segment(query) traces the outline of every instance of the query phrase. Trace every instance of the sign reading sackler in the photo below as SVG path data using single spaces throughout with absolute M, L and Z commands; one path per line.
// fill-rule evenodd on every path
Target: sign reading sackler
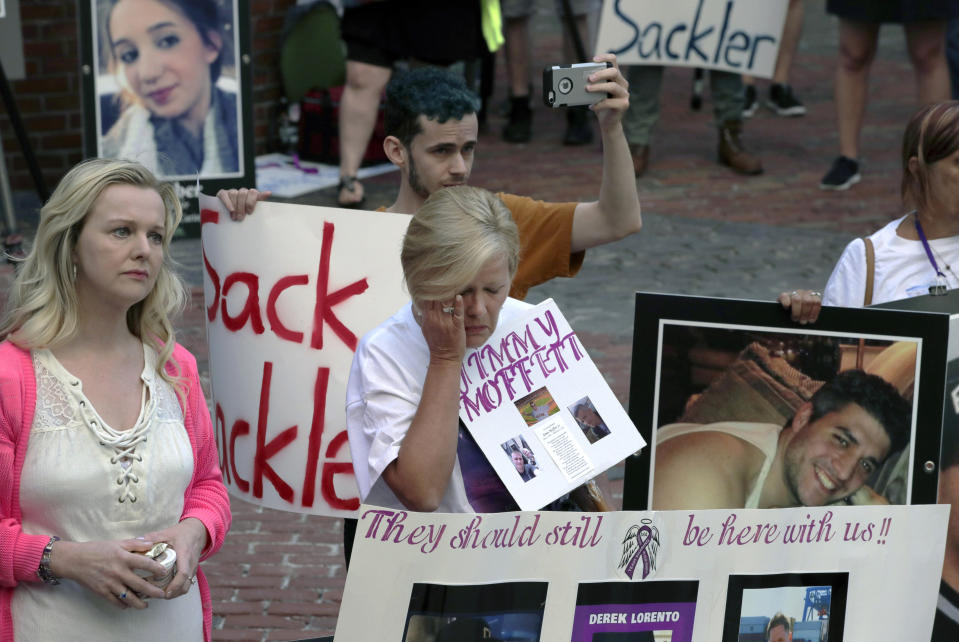
M 614 0 L 603 5 L 597 42 L 597 53 L 613 52 L 621 65 L 657 65 L 708 68 L 763 77 L 772 77 L 780 43 L 788 0 Z

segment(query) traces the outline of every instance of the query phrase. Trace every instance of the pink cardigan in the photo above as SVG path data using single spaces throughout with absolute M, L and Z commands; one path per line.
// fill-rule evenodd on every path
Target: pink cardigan
M 39 535 L 26 534 L 21 531 L 20 481 L 36 404 L 36 383 L 31 354 L 4 340 L 0 345 L 0 640 L 13 640 L 13 627 L 10 605 L 14 588 L 21 581 L 40 581 L 36 574 L 44 547 L 54 533 Z M 184 421 L 194 455 L 194 474 L 186 491 L 182 518 L 195 517 L 205 525 L 211 544 L 202 552 L 201 561 L 220 549 L 231 522 L 228 494 L 222 482 L 214 433 L 209 412 L 200 386 L 195 358 L 178 343 L 173 352 L 173 358 L 182 370 L 181 376 L 189 383 L 184 411 Z M 198 569 L 197 578 L 202 601 L 205 641 L 212 638 L 212 602 L 208 584 L 202 571 Z

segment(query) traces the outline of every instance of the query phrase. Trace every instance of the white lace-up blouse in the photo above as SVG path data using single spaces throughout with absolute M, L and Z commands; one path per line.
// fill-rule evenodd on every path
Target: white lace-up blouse
M 21 479 L 20 493 L 23 532 L 59 534 L 65 540 L 84 541 L 127 539 L 175 525 L 183 512 L 184 494 L 193 474 L 193 455 L 174 388 L 156 374 L 156 353 L 145 345 L 141 410 L 134 427 L 119 431 L 105 423 L 82 391 L 82 382 L 68 372 L 48 349 L 32 352 L 37 384 L 37 404 Z M 120 609 L 86 588 L 70 580 L 62 580 L 57 586 L 22 581 L 14 592 L 11 606 L 16 640 L 36 640 L 41 629 L 45 639 L 106 640 L 104 622 L 110 621 L 109 629 L 118 640 L 203 640 L 201 597 L 195 586 L 185 595 L 172 600 L 150 599 L 148 609 Z

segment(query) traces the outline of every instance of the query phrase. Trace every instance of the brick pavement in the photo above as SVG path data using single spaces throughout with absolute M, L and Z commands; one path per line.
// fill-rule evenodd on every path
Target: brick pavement
M 715 164 L 716 140 L 707 101 L 703 112 L 690 112 L 688 104 L 691 71 L 669 70 L 664 85 L 662 118 L 654 135 L 651 171 L 639 181 L 646 228 L 639 235 L 591 252 L 578 278 L 555 281 L 532 290 L 531 301 L 555 297 L 621 401 L 627 403 L 633 290 L 769 299 L 781 290 L 800 286 L 821 287 L 841 249 L 851 236 L 867 233 L 898 213 L 899 141 L 905 120 L 913 109 L 913 84 L 900 30 L 884 26 L 874 70 L 869 110 L 863 134 L 864 176 L 862 183 L 846 193 L 821 193 L 817 183 L 837 152 L 831 76 L 835 57 L 835 24 L 819 4 L 809 3 L 803 40 L 793 74 L 793 84 L 810 111 L 805 118 L 783 120 L 762 109 L 746 125 L 746 142 L 761 155 L 767 172 L 755 178 L 742 178 Z M 345 577 L 341 543 L 342 521 L 257 508 L 235 499 L 233 528 L 221 553 L 203 564 L 213 587 L 215 640 L 292 640 L 333 633 Z M 507 146 L 497 138 L 503 119 L 492 114 L 489 131 L 481 136 L 472 183 L 497 190 L 512 191 L 552 200 L 595 198 L 600 158 L 598 147 L 566 148 L 559 145 L 563 115 L 536 104 L 533 143 Z M 181 240 L 173 249 L 193 287 L 195 304 L 177 324 L 181 340 L 197 355 L 203 371 L 207 373 L 198 242 Z M 535 66 L 560 61 L 546 52 L 560 50 L 555 17 L 541 16 L 534 26 Z M 389 204 L 395 192 L 396 173 L 366 181 L 369 207 Z M 295 200 L 307 204 L 333 205 L 335 190 L 323 190 Z M 0 303 L 8 290 L 13 269 L 0 266 Z M 501 57 L 497 81 L 497 102 L 506 90 Z M 621 501 L 622 480 L 613 480 L 614 501 Z

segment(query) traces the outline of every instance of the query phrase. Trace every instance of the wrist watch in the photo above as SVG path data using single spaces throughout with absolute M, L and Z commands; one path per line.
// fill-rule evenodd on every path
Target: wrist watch
M 55 542 L 60 541 L 60 537 L 56 536 L 52 536 L 43 550 L 40 563 L 36 573 L 39 579 L 44 583 L 50 585 L 58 585 L 60 582 L 56 575 L 54 575 L 50 568 L 51 559 L 53 546 Z

